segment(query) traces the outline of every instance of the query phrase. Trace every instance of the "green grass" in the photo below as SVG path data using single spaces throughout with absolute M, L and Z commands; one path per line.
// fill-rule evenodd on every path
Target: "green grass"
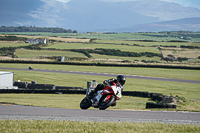
M 135 45 L 133 44 L 144 46 L 177 46 L 186 45 L 191 44 L 189 45 L 195 44 L 193 45 L 198 45 L 198 43 L 194 43 L 180 42 L 150 42 L 138 41 L 118 40 L 98 40 L 94 42 L 101 43 L 107 43 L 120 44 L 124 44 Z
M 159 53 L 163 52 L 165 58 L 169 54 L 176 57 L 197 58 L 194 60 L 179 62 L 171 62 L 161 61 L 159 57 L 153 57 L 151 58 L 143 56 L 144 57 L 122 57 L 93 54 L 93 58 L 98 59 L 121 59 L 131 63 L 135 60 L 142 61 L 155 62 L 159 65 L 162 63 L 173 65 L 182 65 L 199 66 L 199 50 L 196 49 L 195 52 L 187 51 L 180 51 L 176 48 L 171 51 L 159 51 L 156 46 L 176 46 L 180 47 L 181 45 L 198 46 L 200 45 L 200 43 L 191 40 L 190 42 L 166 42 L 172 40 L 179 40 L 185 41 L 177 37 L 178 33 L 174 33 L 173 38 L 171 34 L 163 33 L 123 33 L 113 34 L 91 33 L 79 33 L 75 34 L 67 33 L 40 33 L 42 32 L 36 33 L 28 33 L 24 32 L 15 34 L 25 34 L 24 37 L 40 37 L 42 36 L 48 38 L 49 36 L 53 36 L 64 37 L 63 40 L 69 37 L 78 38 L 97 38 L 101 40 L 95 40 L 96 43 L 54 43 L 49 46 L 44 47 L 44 48 L 67 49 L 93 49 L 97 48 L 110 49 L 114 49 L 129 52 L 146 52 Z M 45 55 L 50 56 L 67 56 L 71 58 L 76 58 L 77 57 L 84 58 L 88 58 L 84 54 L 78 53 L 59 51 L 61 52 L 55 51 L 47 51 L 31 50 L 33 51 L 25 50 L 18 50 L 14 53 L 20 58 L 35 58 L 39 56 Z M 19 46 L 30 45 L 23 42 L 21 44 L 18 42 L 0 42 L 0 47 L 8 46 L 15 47 Z M 137 41 L 140 40 L 154 40 L 154 42 L 150 41 L 149 42 L 145 41 Z M 132 46 L 134 45 L 141 45 L 139 46 Z M 190 33 L 193 34 L 199 34 L 197 33 Z M 34 35 L 32 36 L 26 36 L 28 35 Z M 197 39 L 199 38 L 195 38 L 195 40 Z M 7 33 L 10 34 L 12 33 Z M 133 62 L 136 63 L 138 62 Z
M 46 48 L 66 49 L 93 49 L 97 48 L 112 49 L 116 49 L 116 50 L 118 49 L 122 51 L 137 52 L 148 52 L 159 53 L 159 50 L 155 47 L 146 47 L 130 46 L 124 45 L 108 44 L 95 44 L 79 43 L 56 43 L 54 44 L 53 44 L 49 46 L 45 47 Z
M 80 38 L 88 38 L 92 39 L 94 38 L 102 40 L 146 40 L 163 41 L 177 40 L 182 41 L 189 41 L 180 38 L 182 35 L 179 33 L 172 33 L 168 34 L 164 33 L 122 33 L 112 34 L 94 33 L 57 33 L 39 32 L 0 32 L 2 34 L 8 34 L 23 35 L 40 36 L 46 36 L 44 37 L 52 36 L 63 37 Z M 196 38 L 190 37 L 187 34 L 187 39 L 188 37 L 191 41 L 192 42 L 200 42 L 200 38 Z M 199 35 L 199 33 L 188 33 L 189 35 L 192 34 Z
M 166 33 L 122 33 L 112 34 L 94 33 L 58 33 L 40 32 L 0 32 L 2 34 L 7 34 L 24 35 L 39 36 L 43 36 L 47 37 L 52 36 L 63 37 L 80 38 L 88 38 L 92 39 L 94 38 L 102 40 L 146 40 L 163 41 L 177 40 L 182 41 L 189 41 L 187 40 L 181 39 L 182 33 Z M 193 34 L 197 36 L 200 34 L 198 33 L 184 33 L 186 37 L 192 41 L 190 42 L 200 42 L 200 38 L 195 38 L 189 36 Z
M 35 132 L 46 133 L 44 132 L 53 133 L 67 133 L 65 132 L 72 133 L 140 133 L 169 133 L 173 132 L 174 133 L 199 133 L 200 131 L 200 126 L 198 125 L 186 125 L 170 124 L 150 123 L 136 123 L 120 122 L 122 123 L 114 122 L 109 122 L 111 123 L 105 122 L 90 122 L 70 121 L 57 121 L 39 120 L 35 121 L 31 120 L 0 120 L 1 128 L 0 126 L 0 131 L 1 133 L 12 132 Z
M 54 70 L 73 71 L 94 72 L 105 73 L 119 74 L 132 75 L 148 76 L 155 77 L 171 78 L 178 79 L 196 80 L 200 81 L 200 71 L 198 70 L 179 69 L 172 69 L 156 68 L 152 68 L 134 67 L 114 67 L 88 66 L 67 65 L 54 65 L 42 64 L 44 65 L 36 64 L 30 64 L 4 63 L 0 63 L 1 68 L 2 67 L 13 68 L 27 68 L 30 66 L 31 66 L 35 69 L 45 69 Z
M 200 47 L 200 43 L 192 43 L 189 45 L 193 46 L 197 46 Z
M 165 48 L 161 50 L 161 51 L 163 55 L 163 57 L 167 57 L 168 55 L 172 55 L 177 58 L 179 57 L 183 58 L 187 57 L 186 58 L 194 59 L 198 59 L 198 58 L 200 54 L 200 50 L 198 49 L 185 49 L 187 48 L 183 49 L 171 48 Z
M 67 51 L 62 51 L 46 50 L 32 50 L 22 49 L 18 49 L 17 51 L 16 49 L 15 55 L 17 55 L 19 59 L 20 58 L 33 58 L 41 56 L 50 56 L 48 57 L 57 56 L 63 56 L 67 57 L 71 58 L 69 57 L 74 57 L 87 58 L 84 54 L 75 52 Z
M 149 60 L 152 61 L 152 60 L 155 61 L 162 62 L 160 58 L 161 57 L 152 57 L 154 58 L 150 57 L 143 56 L 141 57 L 131 57 L 117 56 L 105 55 L 95 54 L 91 54 L 94 59 L 115 59 L 120 60 L 118 59 L 122 60 L 126 61 L 124 60 L 133 61 L 135 60 L 140 61 L 144 60 L 149 61 Z M 98 62 L 100 62 L 99 60 Z
M 177 95 L 188 98 L 195 99 L 199 99 L 200 92 L 199 91 L 199 84 L 194 84 L 184 83 L 174 82 L 160 81 L 152 80 L 132 79 L 128 78 L 125 86 L 125 90 L 128 91 L 146 91 L 150 92 L 163 93 L 167 95 Z M 53 84 L 63 86 L 67 86 L 82 87 L 86 88 L 86 82 L 89 81 L 96 80 L 100 83 L 102 83 L 105 79 L 114 78 L 116 77 L 93 76 L 87 75 L 68 74 L 56 73 L 41 72 L 37 72 L 27 71 L 29 72 L 23 71 L 13 71 L 15 75 L 15 77 L 14 77 L 16 81 L 19 80 L 29 82 L 33 80 L 38 82 L 36 83 Z
M 61 94 L 63 95 L 55 94 L 1 94 L 0 100 L 0 104 L 3 103 L 10 104 L 14 104 L 32 106 L 50 107 L 61 108 L 76 109 L 80 109 L 80 104 L 81 100 L 85 97 L 85 95 L 71 94 Z M 111 109 L 124 109 L 141 110 L 145 110 L 146 102 L 149 100 L 145 98 L 133 97 L 123 96 L 123 99 L 117 101 L 117 106 L 108 108 Z M 90 109 L 95 109 L 91 107 Z
M 78 109 L 80 109 L 80 105 L 79 107 L 81 101 L 85 96 L 86 95 L 70 94 L 63 94 L 61 95 L 57 94 L 0 94 L 0 104 L 13 104 L 31 106 L 51 107 L 58 108 Z M 123 96 L 121 100 L 117 101 L 117 106 L 107 108 L 109 109 L 120 110 L 148 110 L 150 109 L 145 109 L 146 105 L 146 102 L 150 102 L 148 98 L 144 98 L 128 96 Z M 176 111 L 174 110 L 181 111 L 196 111 L 200 112 L 200 102 L 198 101 L 186 99 L 187 100 L 183 103 L 179 103 L 177 106 L 177 109 L 161 109 L 164 110 L 171 110 Z M 95 109 L 91 107 L 90 109 Z
M 30 44 L 23 42 L 14 42 L 4 41 L 0 41 L 0 48 L 5 47 L 15 47 L 22 46 L 26 46 L 30 45 Z

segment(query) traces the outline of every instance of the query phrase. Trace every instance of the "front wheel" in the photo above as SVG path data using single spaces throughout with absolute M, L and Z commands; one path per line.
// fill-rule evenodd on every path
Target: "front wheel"
M 91 107 L 91 103 L 90 103 L 88 98 L 86 97 L 81 101 L 80 106 L 80 108 L 83 109 L 89 109 L 87 108 Z
M 104 110 L 108 108 L 110 106 L 115 102 L 115 96 L 113 95 L 105 95 L 107 96 L 103 96 L 102 99 L 99 104 L 99 108 L 100 110 Z

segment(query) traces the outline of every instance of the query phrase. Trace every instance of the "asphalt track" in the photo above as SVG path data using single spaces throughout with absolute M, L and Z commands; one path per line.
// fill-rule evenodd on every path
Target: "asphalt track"
M 69 71 L 55 70 L 39 69 L 35 69 L 31 70 L 20 68 L 6 68 L 0 67 L 0 69 L 7 70 L 15 70 L 30 71 L 46 72 L 58 73 L 62 73 L 75 74 L 88 75 L 97 76 L 101 76 L 116 77 L 117 75 L 118 74 L 102 73 L 89 72 L 73 71 Z M 166 78 L 150 77 L 146 76 L 130 75 L 125 75 L 127 79 L 128 78 L 142 79 L 151 80 L 165 81 L 176 82 L 180 82 L 189 83 L 200 84 L 200 81 L 192 80 L 176 79 Z
M 183 112 L 153 111 L 143 111 L 121 110 L 109 110 L 111 109 L 104 110 L 88 109 L 90 110 L 72 109 L 57 108 L 41 107 L 28 106 L 14 105 L 0 105 L 0 120 L 8 120 L 6 119 L 12 120 L 10 119 L 19 120 L 54 120 L 81 121 L 102 122 L 154 122 L 168 124 L 183 124 L 200 125 L 200 113 L 198 112 Z

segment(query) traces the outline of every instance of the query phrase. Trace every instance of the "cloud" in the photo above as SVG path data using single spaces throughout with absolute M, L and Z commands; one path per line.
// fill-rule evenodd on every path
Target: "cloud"
M 200 1 L 198 0 L 160 0 L 163 1 L 177 3 L 183 6 L 188 7 L 194 7 L 200 9 Z
M 71 0 L 55 0 L 57 1 L 65 3 L 67 3 Z
M 200 9 L 200 0 L 161 0 L 159 1 L 171 2 L 179 4 L 186 7 L 194 7 Z M 135 1 L 139 1 L 137 0 L 101 0 L 99 1 L 110 2 L 120 2 Z M 65 3 L 67 3 L 72 0 L 54 0 L 57 1 Z M 152 0 L 148 0 L 150 1 Z
M 200 0 L 161 0 L 159 1 L 171 2 L 179 4 L 186 7 L 194 7 L 200 9 Z M 120 2 L 135 1 L 140 1 L 138 0 L 102 0 L 100 1 L 109 2 Z M 150 1 L 152 0 L 148 0 Z

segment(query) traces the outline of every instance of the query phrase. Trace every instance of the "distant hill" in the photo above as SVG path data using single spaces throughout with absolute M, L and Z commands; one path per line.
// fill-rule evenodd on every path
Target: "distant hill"
M 170 21 L 165 21 L 154 23 L 138 25 L 128 27 L 124 28 L 116 29 L 112 31 L 119 32 L 152 32 L 169 31 L 190 31 L 199 32 L 200 30 L 200 17 L 198 18 L 187 18 L 181 19 Z
M 151 30 L 158 31 L 154 29 L 157 28 L 160 30 L 172 30 L 170 29 L 182 30 L 187 29 L 191 31 L 195 30 L 196 32 L 199 28 L 192 24 L 193 22 L 188 19 L 200 17 L 200 11 L 196 8 L 184 7 L 180 5 L 173 3 L 165 2 L 157 0 L 141 0 L 130 2 L 105 2 L 98 0 L 72 0 L 68 3 L 64 3 L 53 0 L 1 0 L 0 9 L 0 26 L 26 26 L 49 27 L 57 27 L 67 29 L 77 30 L 78 32 L 99 31 L 105 32 L 114 30 L 124 32 L 126 32 L 122 30 L 135 31 L 130 28 L 140 31 L 147 31 Z M 188 21 L 188 24 L 184 26 L 178 24 L 182 18 L 186 22 L 186 17 Z M 167 27 L 167 23 L 172 23 L 173 19 L 177 26 Z

